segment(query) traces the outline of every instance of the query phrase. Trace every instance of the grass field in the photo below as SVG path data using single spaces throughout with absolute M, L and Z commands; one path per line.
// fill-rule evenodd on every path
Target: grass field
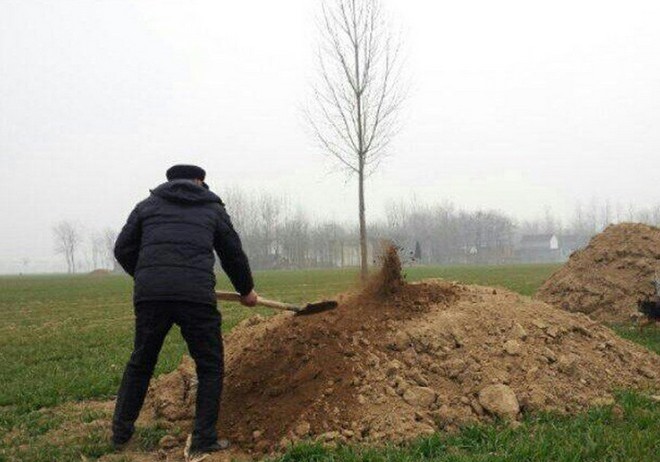
M 32 276 L 0 278 L 0 450 L 0 460 L 51 461 L 81 460 L 81 454 L 93 458 L 108 452 L 107 429 L 99 429 L 74 445 L 64 447 L 42 437 L 67 424 L 65 417 L 53 411 L 82 400 L 111 398 L 115 392 L 132 344 L 131 279 L 120 276 L 99 277 Z M 330 450 L 312 446 L 299 446 L 284 456 L 283 460 L 393 460 L 452 460 L 461 461 L 508 460 L 657 460 L 652 457 L 660 451 L 660 410 L 658 404 L 624 391 L 619 398 L 624 414 L 614 418 L 611 409 L 602 409 L 571 419 L 549 416 L 532 416 L 516 431 L 495 426 L 467 429 L 458 436 L 446 437 L 439 435 L 404 448 L 390 448 L 377 451 L 352 447 Z M 358 273 L 350 270 L 256 272 L 257 290 L 264 296 L 297 302 L 332 295 L 354 286 Z M 463 282 L 502 286 L 530 296 L 557 267 L 552 265 L 520 265 L 492 267 L 418 267 L 405 269 L 410 281 L 430 277 L 442 277 Z M 168 336 L 156 373 L 169 372 L 177 366 L 186 348 L 177 331 Z M 660 353 L 660 335 L 657 329 L 649 329 L 643 334 L 620 325 L 616 330 L 622 335 Z M 227 303 L 223 308 L 223 330 L 227 331 L 256 311 Z M 139 437 L 145 450 L 153 447 L 163 429 L 142 429 Z M 220 279 L 219 288 L 230 288 L 226 279 Z M 92 417 L 76 414 L 78 420 Z

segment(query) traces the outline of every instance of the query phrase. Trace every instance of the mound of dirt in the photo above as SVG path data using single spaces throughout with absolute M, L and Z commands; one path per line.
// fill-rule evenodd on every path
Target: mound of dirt
M 95 269 L 88 273 L 89 276 L 98 277 L 103 277 L 111 275 L 111 271 L 106 269 Z
M 639 224 L 630 224 L 626 223 L 610 226 L 592 239 L 587 247 L 574 253 L 563 267 L 551 276 L 537 292 L 537 298 L 565 310 L 585 313 L 594 319 L 605 322 L 626 322 L 638 314 L 637 301 L 648 298 L 656 292 L 653 283 L 656 271 L 660 271 L 660 228 Z
M 256 315 L 235 328 L 226 339 L 226 374 L 219 430 L 247 454 L 275 452 L 303 438 L 330 443 L 347 442 L 383 443 L 407 440 L 439 430 L 454 431 L 461 426 L 498 417 L 515 422 L 525 412 L 550 409 L 567 413 L 579 412 L 591 405 L 613 403 L 612 390 L 627 388 L 655 390 L 659 389 L 660 366 L 657 355 L 616 336 L 612 331 L 581 314 L 567 313 L 544 303 L 500 289 L 462 285 L 439 280 L 428 280 L 413 284 L 395 284 L 380 297 L 369 290 L 343 297 L 337 309 L 313 316 L 297 317 L 286 313 L 267 319 Z M 194 411 L 195 383 L 194 364 L 187 358 L 175 372 L 158 378 L 149 393 L 148 405 L 159 418 L 178 421 L 190 420 Z

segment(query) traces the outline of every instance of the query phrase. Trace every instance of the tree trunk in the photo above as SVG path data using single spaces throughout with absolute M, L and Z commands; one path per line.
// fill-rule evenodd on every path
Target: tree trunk
M 344 268 L 345 264 L 344 249 L 344 243 L 343 238 L 340 242 L 340 254 L 341 268 Z
M 359 232 L 360 242 L 361 260 L 360 273 L 362 282 L 366 282 L 368 275 L 367 238 L 365 212 L 364 176 L 364 168 L 361 166 L 358 179 L 359 183 Z

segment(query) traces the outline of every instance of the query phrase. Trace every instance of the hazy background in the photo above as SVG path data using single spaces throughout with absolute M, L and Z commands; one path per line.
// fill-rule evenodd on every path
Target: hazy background
M 221 195 L 230 187 L 286 194 L 316 219 L 357 220 L 356 183 L 336 172 L 307 136 L 300 112 L 314 75 L 315 15 L 319 3 L 310 0 L 221 2 L 215 1 L 72 1 L 0 0 L 0 272 L 20 272 L 22 258 L 30 258 L 30 271 L 64 270 L 63 258 L 54 254 L 51 226 L 63 219 L 76 221 L 89 228 L 120 227 L 134 204 L 164 179 L 164 171 L 173 163 L 198 163 L 208 171 L 207 182 Z M 389 158 L 367 184 L 367 219 L 381 217 L 387 201 L 413 198 L 430 204 L 449 200 L 466 209 L 495 208 L 522 220 L 542 216 L 547 208 L 568 220 L 576 204 L 596 199 L 626 206 L 644 207 L 659 203 L 660 97 L 660 1 L 456 1 L 383 0 L 403 31 L 411 86 L 410 96 L 403 113 L 404 129 L 396 139 Z

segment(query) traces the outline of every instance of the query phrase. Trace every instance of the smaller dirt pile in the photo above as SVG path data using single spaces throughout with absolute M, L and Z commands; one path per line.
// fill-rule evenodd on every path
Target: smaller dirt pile
M 649 225 L 627 223 L 610 226 L 592 239 L 587 247 L 574 253 L 563 267 L 549 278 L 539 290 L 536 297 L 541 300 L 568 311 L 585 313 L 594 319 L 605 322 L 625 322 L 639 314 L 637 301 L 650 298 L 655 292 L 653 282 L 656 271 L 660 271 L 660 229 Z
M 88 273 L 89 276 L 96 277 L 105 277 L 111 275 L 111 271 L 110 271 L 106 269 L 95 269 Z

